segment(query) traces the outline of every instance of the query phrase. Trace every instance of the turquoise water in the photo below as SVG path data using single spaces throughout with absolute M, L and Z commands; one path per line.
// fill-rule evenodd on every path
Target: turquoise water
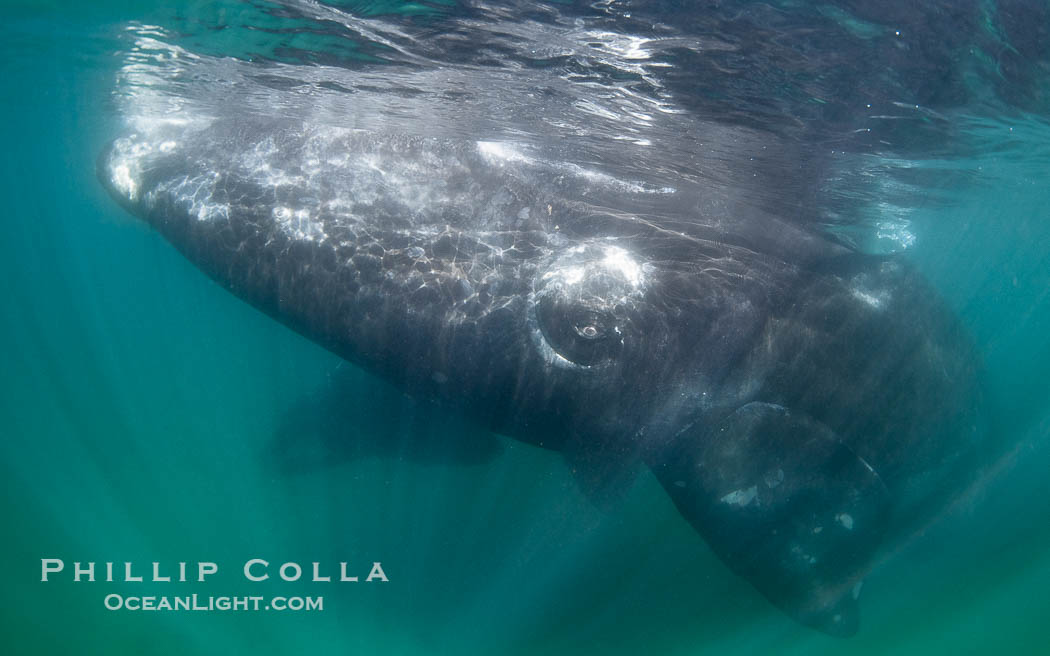
M 1050 501 L 1044 493 L 1050 431 L 1050 217 L 1047 213 L 1050 127 L 1024 117 L 971 129 L 977 155 L 957 166 L 978 174 L 943 192 L 953 201 L 918 208 L 912 222 L 918 239 L 910 254 L 962 317 L 984 354 L 989 384 L 1003 409 L 1003 433 L 1019 446 L 990 479 L 913 545 L 880 567 L 864 584 L 862 632 L 848 640 L 831 639 L 795 624 L 725 569 L 680 517 L 654 479 L 644 477 L 621 504 L 603 513 L 582 497 L 558 456 L 513 442 L 489 464 L 456 467 L 391 457 L 328 461 L 290 472 L 267 456 L 283 414 L 340 368 L 338 359 L 255 311 L 207 279 L 155 234 L 113 205 L 95 179 L 94 158 L 117 131 L 112 95 L 126 21 L 147 20 L 157 8 L 129 3 L 72 9 L 58 4 L 9 7 L 2 31 L 3 137 L 0 339 L 0 478 L 3 482 L 5 596 L 0 622 L 6 653 L 641 653 L 1046 653 L 1045 623 L 1050 609 Z M 102 598 L 109 594 L 324 595 L 324 612 L 186 613 L 107 611 Z M 40 558 L 74 561 L 217 562 L 221 572 L 204 584 L 40 582 Z M 389 583 L 245 583 L 238 569 L 256 556 L 274 563 L 347 562 L 363 578 L 375 560 L 382 561 Z M 360 431 L 388 430 L 398 395 L 386 390 L 375 408 L 361 407 Z M 343 373 L 362 396 L 381 385 L 360 372 Z

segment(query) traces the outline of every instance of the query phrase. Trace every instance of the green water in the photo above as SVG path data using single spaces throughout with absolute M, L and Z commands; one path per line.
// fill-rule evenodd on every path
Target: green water
M 57 2 L 42 6 L 14 5 L 0 28 L 2 84 L 0 231 L 0 482 L 3 524 L 0 652 L 14 654 L 419 653 L 828 653 L 1050 653 L 1046 629 L 1050 606 L 1050 501 L 1044 491 L 1050 427 L 1050 235 L 1048 129 L 1020 120 L 990 133 L 1031 145 L 1031 158 L 991 154 L 978 162 L 984 184 L 958 190 L 954 207 L 930 206 L 912 255 L 966 321 L 985 355 L 990 385 L 1005 407 L 1004 432 L 1022 446 L 1000 473 L 913 546 L 870 576 L 862 596 L 863 630 L 852 640 L 830 639 L 792 622 L 725 569 L 677 513 L 655 481 L 646 477 L 610 512 L 597 511 L 580 495 L 558 456 L 513 443 L 492 464 L 464 467 L 417 464 L 394 458 L 365 458 L 292 473 L 275 469 L 264 455 L 281 414 L 340 365 L 334 357 L 256 312 L 208 280 L 157 236 L 115 207 L 94 179 L 94 157 L 117 130 L 110 105 L 123 21 L 148 17 L 151 7 L 117 3 L 73 9 Z M 106 594 L 307 595 L 325 597 L 322 612 L 129 612 L 104 609 Z M 41 558 L 72 561 L 217 562 L 221 572 L 204 583 L 40 582 Z M 249 558 L 297 562 L 348 563 L 363 579 L 373 561 L 382 561 L 389 583 L 245 582 L 239 568 Z M 378 384 L 361 373 L 353 382 L 362 390 Z M 385 419 L 365 416 L 364 430 Z

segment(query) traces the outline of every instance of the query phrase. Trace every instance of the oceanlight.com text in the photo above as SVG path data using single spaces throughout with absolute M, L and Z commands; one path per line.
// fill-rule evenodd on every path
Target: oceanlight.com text
M 106 609 L 114 611 L 122 610 L 131 611 L 289 611 L 298 612 L 323 611 L 323 597 L 279 596 L 268 597 L 262 596 L 220 596 L 192 594 L 188 595 L 134 596 L 113 593 L 105 596 L 103 600 Z

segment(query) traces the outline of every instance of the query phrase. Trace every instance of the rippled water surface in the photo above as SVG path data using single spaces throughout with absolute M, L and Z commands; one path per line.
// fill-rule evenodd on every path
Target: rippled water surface
M 1050 502 L 1044 492 L 1050 432 L 1050 219 L 1046 181 L 1050 176 L 1050 8 L 1040 2 L 750 3 L 326 3 L 296 2 L 13 4 L 2 22 L 2 176 L 0 426 L 5 602 L 0 621 L 7 653 L 756 653 L 1038 653 L 1044 650 L 1050 578 Z M 95 161 L 105 144 L 121 134 L 197 124 L 228 116 L 251 121 L 302 121 L 325 127 L 487 143 L 625 186 L 637 215 L 687 212 L 669 198 L 718 195 L 834 237 L 856 251 L 909 258 L 926 274 L 975 338 L 999 418 L 1001 453 L 979 485 L 913 542 L 880 564 L 864 584 L 862 630 L 852 639 L 831 639 L 794 623 L 728 571 L 681 518 L 654 478 L 645 475 L 610 509 L 597 509 L 582 495 L 558 455 L 508 440 L 491 441 L 470 426 L 430 412 L 251 308 L 203 276 L 155 233 L 114 204 L 96 180 Z M 111 594 L 324 595 L 325 610 L 314 613 L 107 612 L 101 599 Z M 145 563 L 218 562 L 223 573 L 204 584 L 40 581 L 40 558 Z M 362 579 L 378 560 L 391 580 L 386 584 L 245 582 L 238 571 L 249 558 L 349 566 Z M 289 427 L 305 425 L 315 438 L 289 445 Z M 356 441 L 331 440 L 349 427 Z

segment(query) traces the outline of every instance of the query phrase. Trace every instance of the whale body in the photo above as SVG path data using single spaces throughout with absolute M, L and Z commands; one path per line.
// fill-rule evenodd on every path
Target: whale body
M 730 568 L 795 619 L 834 635 L 856 631 L 858 586 L 882 550 L 936 513 L 974 477 L 983 433 L 977 358 L 962 326 L 919 274 L 904 259 L 861 254 L 746 197 L 732 182 L 707 188 L 676 181 L 665 186 L 506 141 L 474 141 L 344 129 L 306 122 L 218 119 L 190 125 L 174 123 L 133 131 L 111 143 L 99 158 L 98 176 L 117 202 L 155 228 L 201 270 L 239 297 L 326 348 L 417 397 L 439 403 L 487 430 L 563 453 L 583 490 L 600 504 L 625 488 L 641 468 L 651 469 L 682 515 Z M 747 152 L 751 142 L 745 129 L 711 126 L 711 137 Z

